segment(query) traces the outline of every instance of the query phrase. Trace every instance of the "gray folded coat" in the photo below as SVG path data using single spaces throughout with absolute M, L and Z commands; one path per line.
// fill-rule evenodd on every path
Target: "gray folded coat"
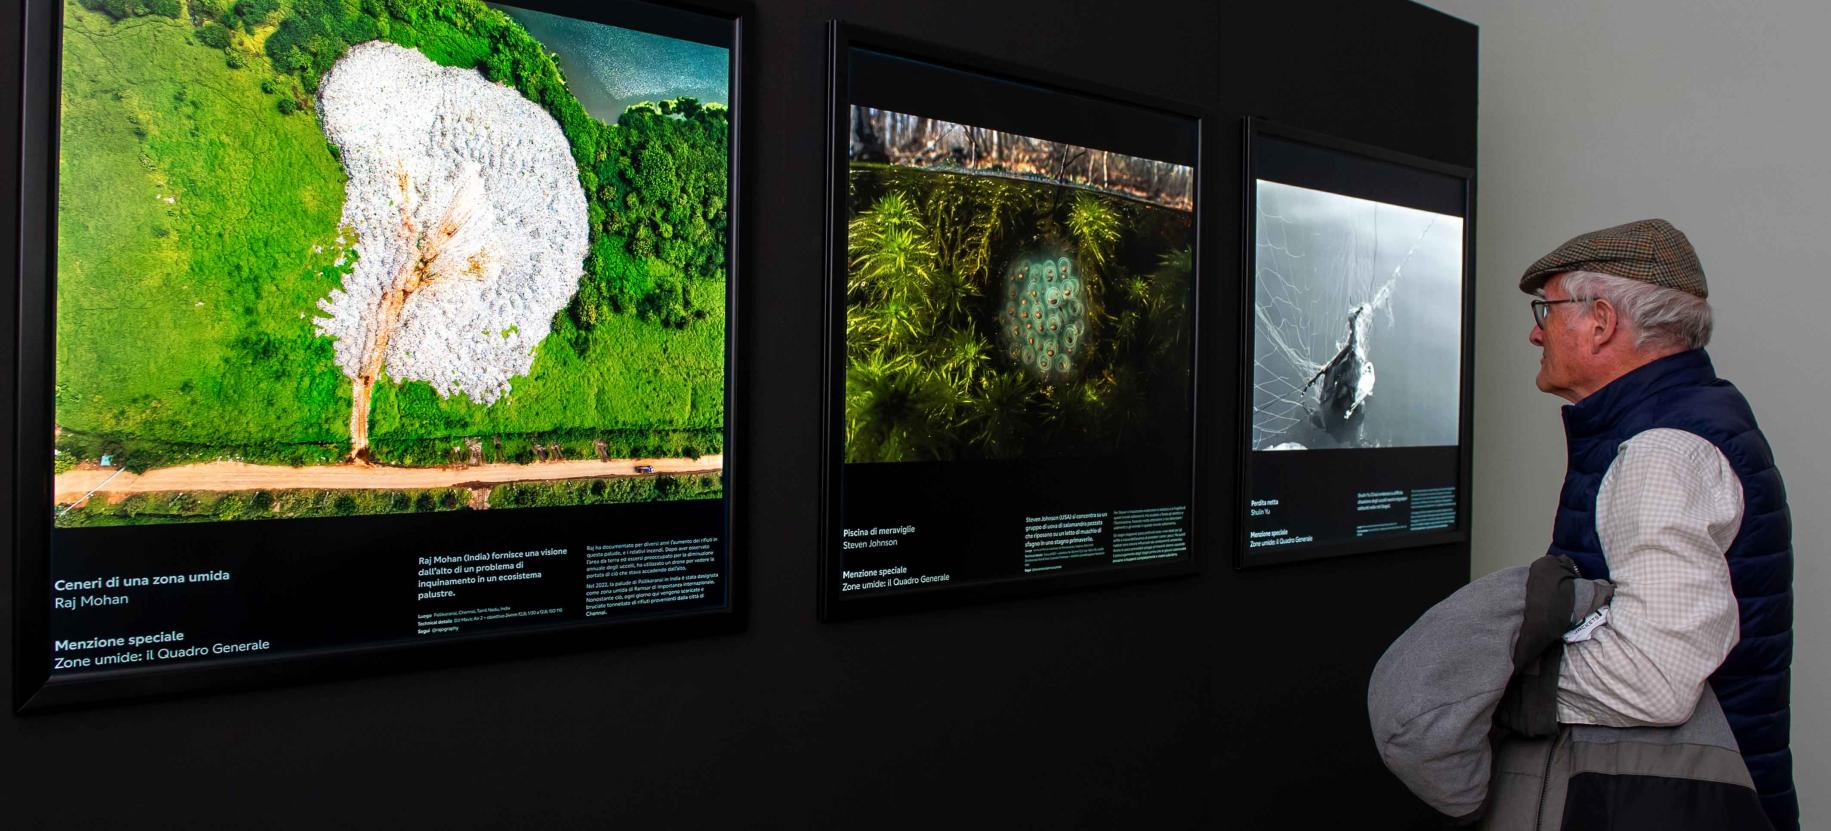
M 1547 556 L 1528 566 L 1505 569 L 1472 582 L 1430 609 L 1388 648 L 1373 672 L 1367 705 L 1374 738 L 1384 764 L 1420 799 L 1454 820 L 1493 829 L 1634 828 L 1684 829 L 1769 828 L 1722 712 L 1708 688 L 1687 724 L 1657 728 L 1569 727 L 1556 723 L 1556 692 L 1566 630 L 1608 602 L 1614 589 L 1607 581 L 1581 579 L 1568 558 Z

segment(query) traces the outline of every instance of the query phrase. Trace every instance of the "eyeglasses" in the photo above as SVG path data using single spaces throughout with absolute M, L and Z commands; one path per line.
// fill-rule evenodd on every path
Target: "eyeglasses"
M 1590 302 L 1594 298 L 1570 298 L 1559 300 L 1552 300 L 1538 299 L 1531 301 L 1531 307 L 1536 326 L 1543 327 L 1549 315 L 1551 306 L 1567 303 Z

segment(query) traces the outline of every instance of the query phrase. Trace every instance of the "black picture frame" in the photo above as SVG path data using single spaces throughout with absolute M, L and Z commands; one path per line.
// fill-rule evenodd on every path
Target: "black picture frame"
M 1247 117 L 1242 124 L 1242 227 L 1238 305 L 1239 340 L 1236 346 L 1243 369 L 1236 393 L 1237 432 L 1230 438 L 1237 450 L 1232 511 L 1238 529 L 1233 541 L 1235 569 L 1246 569 L 1381 552 L 1462 543 L 1470 540 L 1473 428 L 1472 412 L 1475 305 L 1475 171 L 1471 169 L 1256 117 Z M 1266 549 L 1255 554 L 1250 546 L 1252 489 L 1254 390 L 1253 366 L 1257 326 L 1254 312 L 1257 287 L 1257 196 L 1262 150 L 1269 141 L 1299 146 L 1315 153 L 1314 188 L 1345 193 L 1343 182 L 1354 181 L 1363 192 L 1351 195 L 1382 201 L 1375 192 L 1406 193 L 1408 199 L 1420 198 L 1415 191 L 1430 189 L 1409 177 L 1447 178 L 1459 182 L 1462 231 L 1458 440 L 1454 455 L 1456 524 L 1452 529 L 1387 534 Z M 1325 451 L 1331 453 L 1379 453 L 1402 448 L 1385 449 Z
M 749 0 L 615 0 L 621 15 L 584 0 L 511 0 L 514 7 L 587 21 L 650 29 L 654 22 L 698 15 L 729 36 L 729 134 L 724 391 L 725 401 L 722 502 L 724 598 L 718 608 L 540 625 L 406 642 L 397 641 L 174 665 L 149 671 L 123 670 L 87 673 L 68 679 L 52 677 L 50 554 L 51 452 L 54 288 L 56 261 L 63 3 L 59 0 L 23 0 L 22 92 L 19 110 L 20 184 L 16 203 L 8 193 L 6 208 L 18 207 L 18 234 L 0 235 L 8 263 L 16 266 L 17 293 L 0 293 L 0 386 L 13 394 L 13 406 L 0 409 L 0 461 L 12 475 L 0 480 L 0 532 L 12 542 L 13 702 L 15 713 L 28 714 L 136 700 L 314 682 L 482 662 L 555 655 L 625 645 L 727 635 L 743 630 L 747 613 L 743 516 L 738 496 L 745 483 L 744 358 L 740 299 L 750 270 L 744 156 L 751 121 L 749 79 L 754 73 L 746 32 L 755 16 Z M 572 508 L 523 508 L 516 512 L 568 511 Z M 680 24 L 691 30 L 707 23 Z
M 1200 484 L 1198 390 L 1200 376 L 1202 282 L 1212 278 L 1204 202 L 1205 161 L 1214 158 L 1215 115 L 1202 108 L 1041 71 L 833 19 L 828 25 L 827 217 L 821 487 L 818 614 L 826 622 L 956 607 L 961 605 L 1190 576 L 1203 571 L 1197 490 Z M 1162 119 L 1184 122 L 1192 128 L 1194 272 L 1190 295 L 1189 474 L 1183 491 L 1188 501 L 1188 534 L 1186 555 L 1167 562 L 1124 565 L 1044 576 L 1018 575 L 908 591 L 846 596 L 840 587 L 845 455 L 844 439 L 847 242 L 847 188 L 851 60 L 854 50 L 863 50 L 895 60 L 908 61 L 984 84 L 1017 86 L 1041 94 L 1153 114 Z M 975 123 L 979 126 L 1050 139 L 1059 138 L 1012 124 Z M 933 102 L 947 92 L 935 84 L 917 97 Z M 1117 141 L 1124 141 L 1123 129 L 1107 123 L 1102 129 Z M 1118 152 L 1121 148 L 1080 142 Z M 988 95 L 983 88 L 975 88 L 972 95 Z M 944 117 L 947 113 L 925 112 L 929 116 Z

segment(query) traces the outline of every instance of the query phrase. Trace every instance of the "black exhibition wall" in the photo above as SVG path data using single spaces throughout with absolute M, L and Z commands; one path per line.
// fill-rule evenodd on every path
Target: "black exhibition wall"
M 1467 579 L 1468 545 L 1451 545 L 1235 572 L 1232 567 L 1234 451 L 1226 440 L 1201 443 L 1198 576 L 835 623 L 816 620 L 820 490 L 826 21 L 833 18 L 1039 70 L 1194 105 L 1216 116 L 1204 160 L 1205 261 L 1199 405 L 1214 436 L 1234 436 L 1232 391 L 1239 379 L 1240 117 L 1250 114 L 1455 165 L 1476 163 L 1476 27 L 1407 2 L 1269 2 L 969 0 L 797 2 L 758 0 L 746 33 L 749 110 L 744 184 L 749 218 L 739 349 L 746 454 L 736 489 L 740 632 L 0 719 L 0 826 L 11 827 L 739 826 L 828 827 L 1430 827 L 1431 817 L 1380 767 L 1365 725 L 1364 682 L 1384 646 L 1424 609 Z M 0 29 L 0 261 L 16 264 L 20 177 L 20 94 L 45 95 L 42 81 L 22 82 L 22 55 L 55 42 L 49 25 L 22 30 L 19 2 L 6 0 Z M 0 570 L 0 667 L 13 664 L 13 569 Z M 10 388 L 15 294 L 9 290 L 0 307 Z M 12 475 L 12 441 L 0 443 L 0 462 Z M 12 432 L 11 401 L 0 430 Z

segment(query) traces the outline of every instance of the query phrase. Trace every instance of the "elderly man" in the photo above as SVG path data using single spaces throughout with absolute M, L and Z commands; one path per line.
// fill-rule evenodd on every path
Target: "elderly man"
M 1536 385 L 1571 402 L 1563 411 L 1570 455 L 1549 553 L 1572 557 L 1586 577 L 1607 577 L 1618 587 L 1605 622 L 1566 648 L 1558 688 L 1558 715 L 1563 723 L 1625 727 L 1683 723 L 1709 683 L 1722 703 L 1766 811 L 1778 830 L 1799 828 L 1789 745 L 1789 678 L 1792 646 L 1791 529 L 1783 486 L 1772 455 L 1745 398 L 1716 374 L 1705 351 L 1713 323 L 1703 269 L 1686 237 L 1666 221 L 1653 218 L 1578 236 L 1532 265 L 1521 279 L 1520 289 L 1535 296 L 1530 341 L 1543 351 Z

